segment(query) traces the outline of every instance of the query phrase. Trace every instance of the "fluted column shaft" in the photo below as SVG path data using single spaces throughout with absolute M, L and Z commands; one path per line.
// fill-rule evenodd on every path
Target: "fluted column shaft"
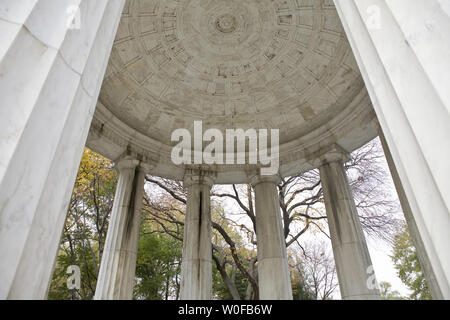
M 338 12 L 359 66 L 387 143 L 412 214 L 440 290 L 444 298 L 450 299 L 450 252 L 447 247 L 450 242 L 450 166 L 448 165 L 450 156 L 450 92 L 447 87 L 450 82 L 450 61 L 448 57 L 450 53 L 450 10 L 447 0 L 412 1 L 408 0 L 334 0 Z
M 417 255 L 425 277 L 426 281 L 433 299 L 438 300 L 444 299 L 435 275 L 429 258 L 412 212 L 396 168 L 386 141 L 380 129 L 380 139 L 391 174 L 402 208 L 411 238 L 416 249 Z
M 330 234 L 342 298 L 350 300 L 381 299 L 379 291 L 376 287 L 375 276 L 373 272 L 373 267 L 354 200 L 348 181 L 343 162 L 345 161 L 346 155 L 338 151 L 327 155 L 320 168 L 320 174 L 323 190 Z
M 187 175 L 184 180 L 184 184 L 188 191 L 186 209 L 183 244 L 180 296 L 182 300 L 210 300 L 212 297 L 212 261 L 211 228 L 210 193 L 213 182 L 211 178 L 200 175 Z
M 279 197 L 277 185 L 280 180 L 279 176 L 258 176 L 252 177 L 251 182 L 254 188 L 255 192 L 256 228 L 258 252 L 258 264 L 259 296 L 261 300 L 292 300 L 292 290 L 284 234 L 282 226 Z
M 125 1 L 121 0 L 79 0 L 27 1 L 1 0 L 0 8 L 0 227 L 0 299 L 44 299 L 47 293 L 76 176 L 110 53 Z M 80 24 L 71 24 L 70 12 L 79 7 Z
M 139 161 L 130 159 L 126 159 L 119 162 L 117 166 L 120 173 L 110 220 L 97 283 L 95 295 L 95 300 L 132 300 L 134 283 L 141 216 L 145 177 L 145 173 L 142 167 L 139 166 Z

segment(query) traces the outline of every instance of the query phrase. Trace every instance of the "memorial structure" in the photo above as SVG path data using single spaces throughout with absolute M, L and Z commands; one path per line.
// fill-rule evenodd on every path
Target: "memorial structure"
M 379 299 L 379 291 L 367 284 L 371 262 L 343 165 L 350 153 L 380 134 L 416 247 L 434 299 L 450 299 L 450 165 L 450 89 L 450 0 L 133 0 L 1 0 L 0 10 L 0 299 L 44 299 L 48 289 L 71 194 L 84 146 L 114 160 L 120 175 L 96 291 L 95 299 L 131 299 L 133 288 L 140 215 L 145 174 L 184 181 L 188 194 L 182 268 L 181 297 L 185 299 L 210 299 L 212 282 L 210 189 L 213 184 L 252 183 L 255 191 L 260 299 L 292 299 L 292 293 L 276 185 L 281 178 L 319 167 L 342 298 L 347 299 Z M 278 171 L 272 175 L 262 175 L 260 166 L 246 163 L 176 165 L 171 158 L 173 148 L 172 133 L 181 127 L 193 132 L 194 121 L 201 121 L 204 129 L 279 129 Z M 253 150 L 246 149 L 244 159 Z

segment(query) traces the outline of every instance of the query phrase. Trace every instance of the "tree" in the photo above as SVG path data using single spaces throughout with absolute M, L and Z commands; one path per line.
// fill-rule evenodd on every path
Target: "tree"
M 177 300 L 179 296 L 182 246 L 180 242 L 167 234 L 155 233 L 152 230 L 152 226 L 144 222 L 142 225 L 137 258 L 136 273 L 137 283 L 134 289 L 135 299 L 156 300 Z
M 431 295 L 426 282 L 425 277 L 418 258 L 417 253 L 411 238 L 406 224 L 403 225 L 403 230 L 396 235 L 394 239 L 393 254 L 391 258 L 395 266 L 398 275 L 401 280 L 412 292 L 409 298 L 416 300 L 428 300 L 432 299 Z
M 250 248 L 245 248 L 246 241 L 242 238 L 242 234 L 235 222 L 227 218 L 223 207 L 214 200 L 212 206 L 213 229 L 212 242 L 215 279 L 221 279 L 223 286 L 218 284 L 215 280 L 214 295 L 218 298 L 239 300 L 245 298 L 257 298 L 258 290 L 256 275 L 256 252 Z M 144 196 L 144 219 L 152 223 L 155 232 L 167 234 L 181 242 L 183 238 L 184 218 L 185 217 L 187 192 L 180 182 L 147 176 L 147 182 L 159 188 L 147 188 L 153 192 Z M 236 283 L 236 279 L 242 279 L 240 283 Z
M 292 263 L 291 270 L 293 269 L 299 274 L 301 279 L 300 283 L 301 287 L 299 288 L 298 282 L 296 289 L 300 291 L 301 296 L 314 300 L 328 300 L 332 298 L 332 295 L 338 287 L 338 282 L 336 270 L 333 257 L 326 243 L 319 240 L 319 241 L 305 245 L 301 255 L 297 255 L 291 254 Z
M 394 290 L 392 290 L 392 285 L 388 282 L 380 282 L 380 293 L 383 300 L 402 300 L 405 298 L 403 297 L 402 297 L 398 291 Z
M 49 298 L 89 299 L 93 297 L 107 229 L 108 220 L 112 207 L 117 174 L 112 168 L 111 162 L 86 149 L 73 193 Z M 178 299 L 181 247 L 183 236 L 187 192 L 181 182 L 146 176 L 147 186 L 144 196 L 143 221 L 138 254 L 135 295 L 136 299 Z M 327 224 L 319 172 L 314 170 L 291 177 L 284 178 L 278 187 L 284 235 L 289 257 L 294 295 L 299 299 L 330 299 L 337 286 L 334 263 L 329 252 L 320 248 L 315 249 L 301 240 L 306 233 L 328 237 Z M 215 186 L 212 191 L 212 255 L 214 267 L 214 297 L 221 299 L 259 299 L 256 224 L 253 187 L 247 185 Z M 399 224 L 393 213 L 398 210 L 398 206 L 383 186 L 387 173 L 380 164 L 383 156 L 379 142 L 375 140 L 352 154 L 351 161 L 345 165 L 364 231 L 370 236 L 391 242 Z M 67 266 L 74 264 L 80 266 L 82 273 L 82 285 L 80 290 L 67 291 L 65 283 Z
M 106 237 L 109 219 L 112 209 L 118 174 L 113 168 L 113 164 L 107 159 L 85 148 L 80 165 L 69 208 L 48 298 L 57 300 L 68 299 L 74 300 L 83 299 L 89 300 L 94 297 L 99 269 Z M 135 297 L 139 299 L 176 299 L 179 292 L 179 279 L 181 255 L 181 244 L 167 234 L 155 233 L 156 227 L 144 222 L 141 228 L 136 270 L 137 284 L 135 288 Z M 66 272 L 70 265 L 76 265 L 80 267 L 81 275 L 81 285 L 79 290 L 68 290 L 66 281 L 69 276 Z
M 71 199 L 64 228 L 54 273 L 49 292 L 48 299 L 92 299 L 95 293 L 96 283 L 105 241 L 109 218 L 113 204 L 118 175 L 112 168 L 112 163 L 108 160 L 86 148 L 83 154 Z M 68 276 L 66 272 L 69 265 L 76 265 L 80 267 L 81 275 L 81 286 L 79 290 L 67 290 L 66 280 Z
M 222 240 L 213 242 L 213 259 L 225 285 L 233 299 L 243 299 L 234 280 L 230 280 L 230 275 L 236 279 L 235 272 L 239 272 L 248 285 L 245 298 L 258 299 L 256 219 L 254 207 L 254 191 L 251 185 L 233 185 L 229 186 L 215 186 L 211 193 L 212 201 L 219 210 L 214 210 L 213 224 L 214 234 Z M 399 228 L 400 221 L 394 214 L 399 211 L 398 202 L 390 196 L 390 192 L 385 186 L 385 181 L 388 174 L 382 163 L 384 156 L 378 138 L 352 154 L 351 161 L 345 165 L 364 231 L 372 237 L 391 242 Z M 290 252 L 305 251 L 300 240 L 304 234 L 320 232 L 329 238 L 322 190 L 318 169 L 284 178 L 278 187 L 285 239 L 287 248 L 295 248 Z M 160 191 L 151 192 L 151 201 L 147 202 L 151 218 L 167 232 L 181 241 L 186 199 L 186 191 L 181 183 L 153 177 L 147 176 L 147 182 Z M 317 287 L 325 286 L 312 296 L 320 297 L 319 291 L 324 298 L 330 297 L 336 286 L 329 283 L 317 284 Z M 329 269 L 336 280 L 333 260 Z M 318 277 L 324 281 L 329 281 L 331 277 Z M 166 201 L 171 197 L 176 203 Z

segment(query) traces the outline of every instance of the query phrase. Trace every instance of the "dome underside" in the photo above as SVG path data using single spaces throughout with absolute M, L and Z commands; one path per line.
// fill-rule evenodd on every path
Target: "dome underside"
M 361 104 L 354 101 L 364 101 L 367 112 L 372 113 L 361 75 L 332 0 L 161 0 L 133 0 L 126 3 L 98 101 L 121 125 L 163 146 L 172 146 L 171 135 L 175 129 L 184 128 L 193 131 L 193 122 L 203 120 L 203 128 L 231 129 L 235 128 L 280 129 L 280 145 L 304 139 L 314 131 L 324 127 L 329 131 L 334 131 L 329 125 L 350 107 L 360 108 Z M 368 140 L 374 136 L 373 129 L 363 140 Z

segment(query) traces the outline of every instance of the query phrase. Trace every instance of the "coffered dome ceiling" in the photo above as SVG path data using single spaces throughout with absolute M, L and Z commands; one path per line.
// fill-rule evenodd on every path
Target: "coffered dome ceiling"
M 363 81 L 332 0 L 128 0 L 126 5 L 113 48 L 99 100 L 100 110 L 107 110 L 117 123 L 162 146 L 170 146 L 171 131 L 178 128 L 192 129 L 194 120 L 203 120 L 203 128 L 280 128 L 280 143 L 287 145 L 303 140 L 315 130 L 333 131 L 333 122 L 342 127 L 343 120 L 336 120 L 349 108 L 364 108 L 371 115 L 366 122 L 371 123 L 373 116 Z M 373 129 L 367 136 L 352 143 L 352 148 L 374 136 Z M 97 122 L 103 120 L 97 115 Z

